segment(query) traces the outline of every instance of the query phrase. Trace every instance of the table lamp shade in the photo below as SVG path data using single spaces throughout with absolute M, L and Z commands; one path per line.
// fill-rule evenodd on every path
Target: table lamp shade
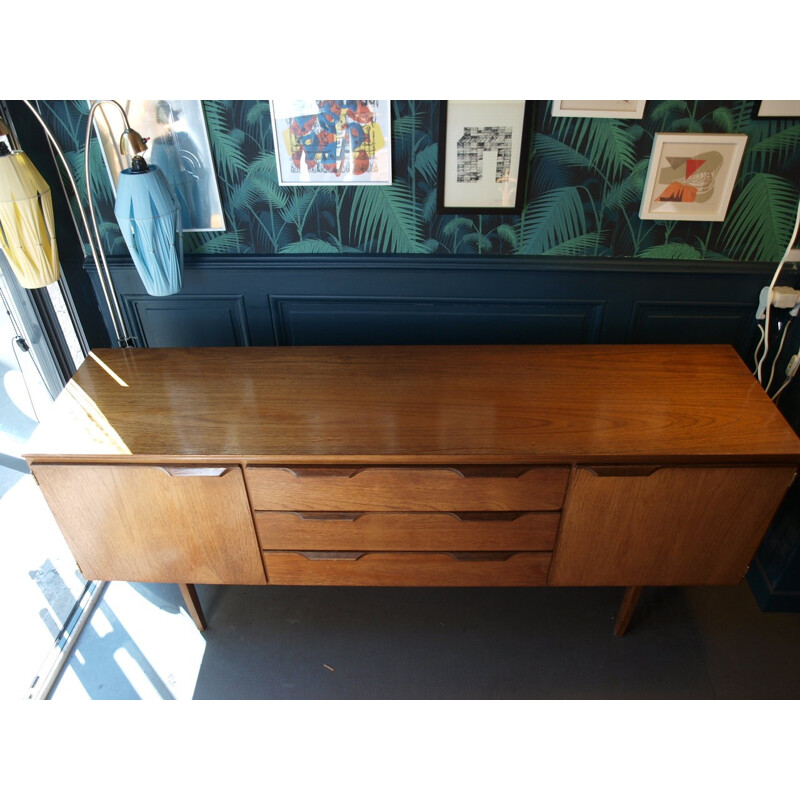
M 157 166 L 152 165 L 145 171 L 123 170 L 120 175 L 115 206 L 115 214 L 124 239 L 147 292 L 154 296 L 170 295 L 180 291 L 182 283 L 182 224 L 180 206 L 168 183 Z
M 41 288 L 58 280 L 60 276 L 53 209 L 50 188 L 25 154 L 16 150 L 8 155 L 0 156 L 0 246 L 20 284 L 27 289 Z

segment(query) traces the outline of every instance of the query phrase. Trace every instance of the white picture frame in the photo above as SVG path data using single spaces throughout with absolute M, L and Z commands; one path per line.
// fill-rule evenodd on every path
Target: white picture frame
M 748 136 L 743 134 L 656 133 L 654 140 L 640 211 L 640 218 L 658 220 L 680 220 L 721 221 L 725 219 L 734 185 L 738 174 Z
M 629 119 L 639 119 L 643 117 L 646 100 L 552 100 L 552 116 L 559 117 L 587 117 Z
M 759 106 L 758 117 L 800 117 L 800 100 L 762 100 Z
M 390 185 L 392 181 L 391 113 L 390 100 L 331 101 L 319 100 L 269 100 L 279 184 L 285 186 Z
M 224 232 L 226 227 L 206 121 L 201 100 L 118 100 L 128 118 L 130 126 L 148 140 L 148 148 L 143 155 L 147 163 L 158 166 L 172 187 L 181 205 L 183 230 Z M 110 104 L 102 104 L 96 110 L 94 118 L 95 131 L 102 147 L 103 156 L 115 196 L 120 173 L 130 166 L 130 156 L 120 154 L 118 145 L 124 126 L 123 116 Z

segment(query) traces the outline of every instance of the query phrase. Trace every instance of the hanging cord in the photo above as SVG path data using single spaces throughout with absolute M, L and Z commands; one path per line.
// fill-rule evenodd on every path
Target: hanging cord
M 785 251 L 775 271 L 767 292 L 765 313 L 764 332 L 763 342 L 764 346 L 763 354 L 761 356 L 756 365 L 756 376 L 760 383 L 762 382 L 762 366 L 767 356 L 769 348 L 769 335 L 770 311 L 772 304 L 772 298 L 771 294 L 774 287 L 798 235 L 798 229 L 800 229 L 800 202 L 798 202 L 798 208 L 794 228 L 790 237 Z
M 758 371 L 759 361 L 759 352 L 760 348 L 765 339 L 765 331 L 764 326 L 757 322 L 757 326 L 760 331 L 760 336 L 758 344 L 756 346 L 754 353 L 754 370 L 752 371 L 752 375 L 756 376 Z
M 798 371 L 798 367 L 800 364 L 800 353 L 799 353 L 792 356 L 786 368 L 786 378 L 783 383 L 771 398 L 775 403 L 781 394 L 791 382 Z
M 769 379 L 765 387 L 765 391 L 768 393 L 774 379 L 776 367 L 783 348 L 788 330 L 793 320 L 789 319 L 784 327 L 783 334 L 781 338 L 778 350 L 773 358 Z

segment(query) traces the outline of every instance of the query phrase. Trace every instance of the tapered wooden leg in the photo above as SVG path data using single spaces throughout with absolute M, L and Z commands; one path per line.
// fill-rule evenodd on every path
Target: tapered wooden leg
M 187 606 L 187 610 L 197 626 L 199 630 L 204 631 L 207 626 L 194 584 L 178 584 L 182 595 Z
M 632 586 L 627 588 L 621 604 L 615 625 L 614 632 L 616 636 L 623 636 L 627 629 L 639 600 L 643 587 L 639 586 Z

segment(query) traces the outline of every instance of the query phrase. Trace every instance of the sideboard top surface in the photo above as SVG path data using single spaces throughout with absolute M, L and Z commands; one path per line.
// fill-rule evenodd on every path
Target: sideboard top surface
M 267 463 L 418 463 L 695 462 L 739 461 L 800 463 L 800 441 L 734 350 L 728 345 L 597 345 L 529 346 L 471 346 L 101 349 L 92 352 L 57 399 L 28 445 L 29 460 L 116 459 L 239 460 Z

